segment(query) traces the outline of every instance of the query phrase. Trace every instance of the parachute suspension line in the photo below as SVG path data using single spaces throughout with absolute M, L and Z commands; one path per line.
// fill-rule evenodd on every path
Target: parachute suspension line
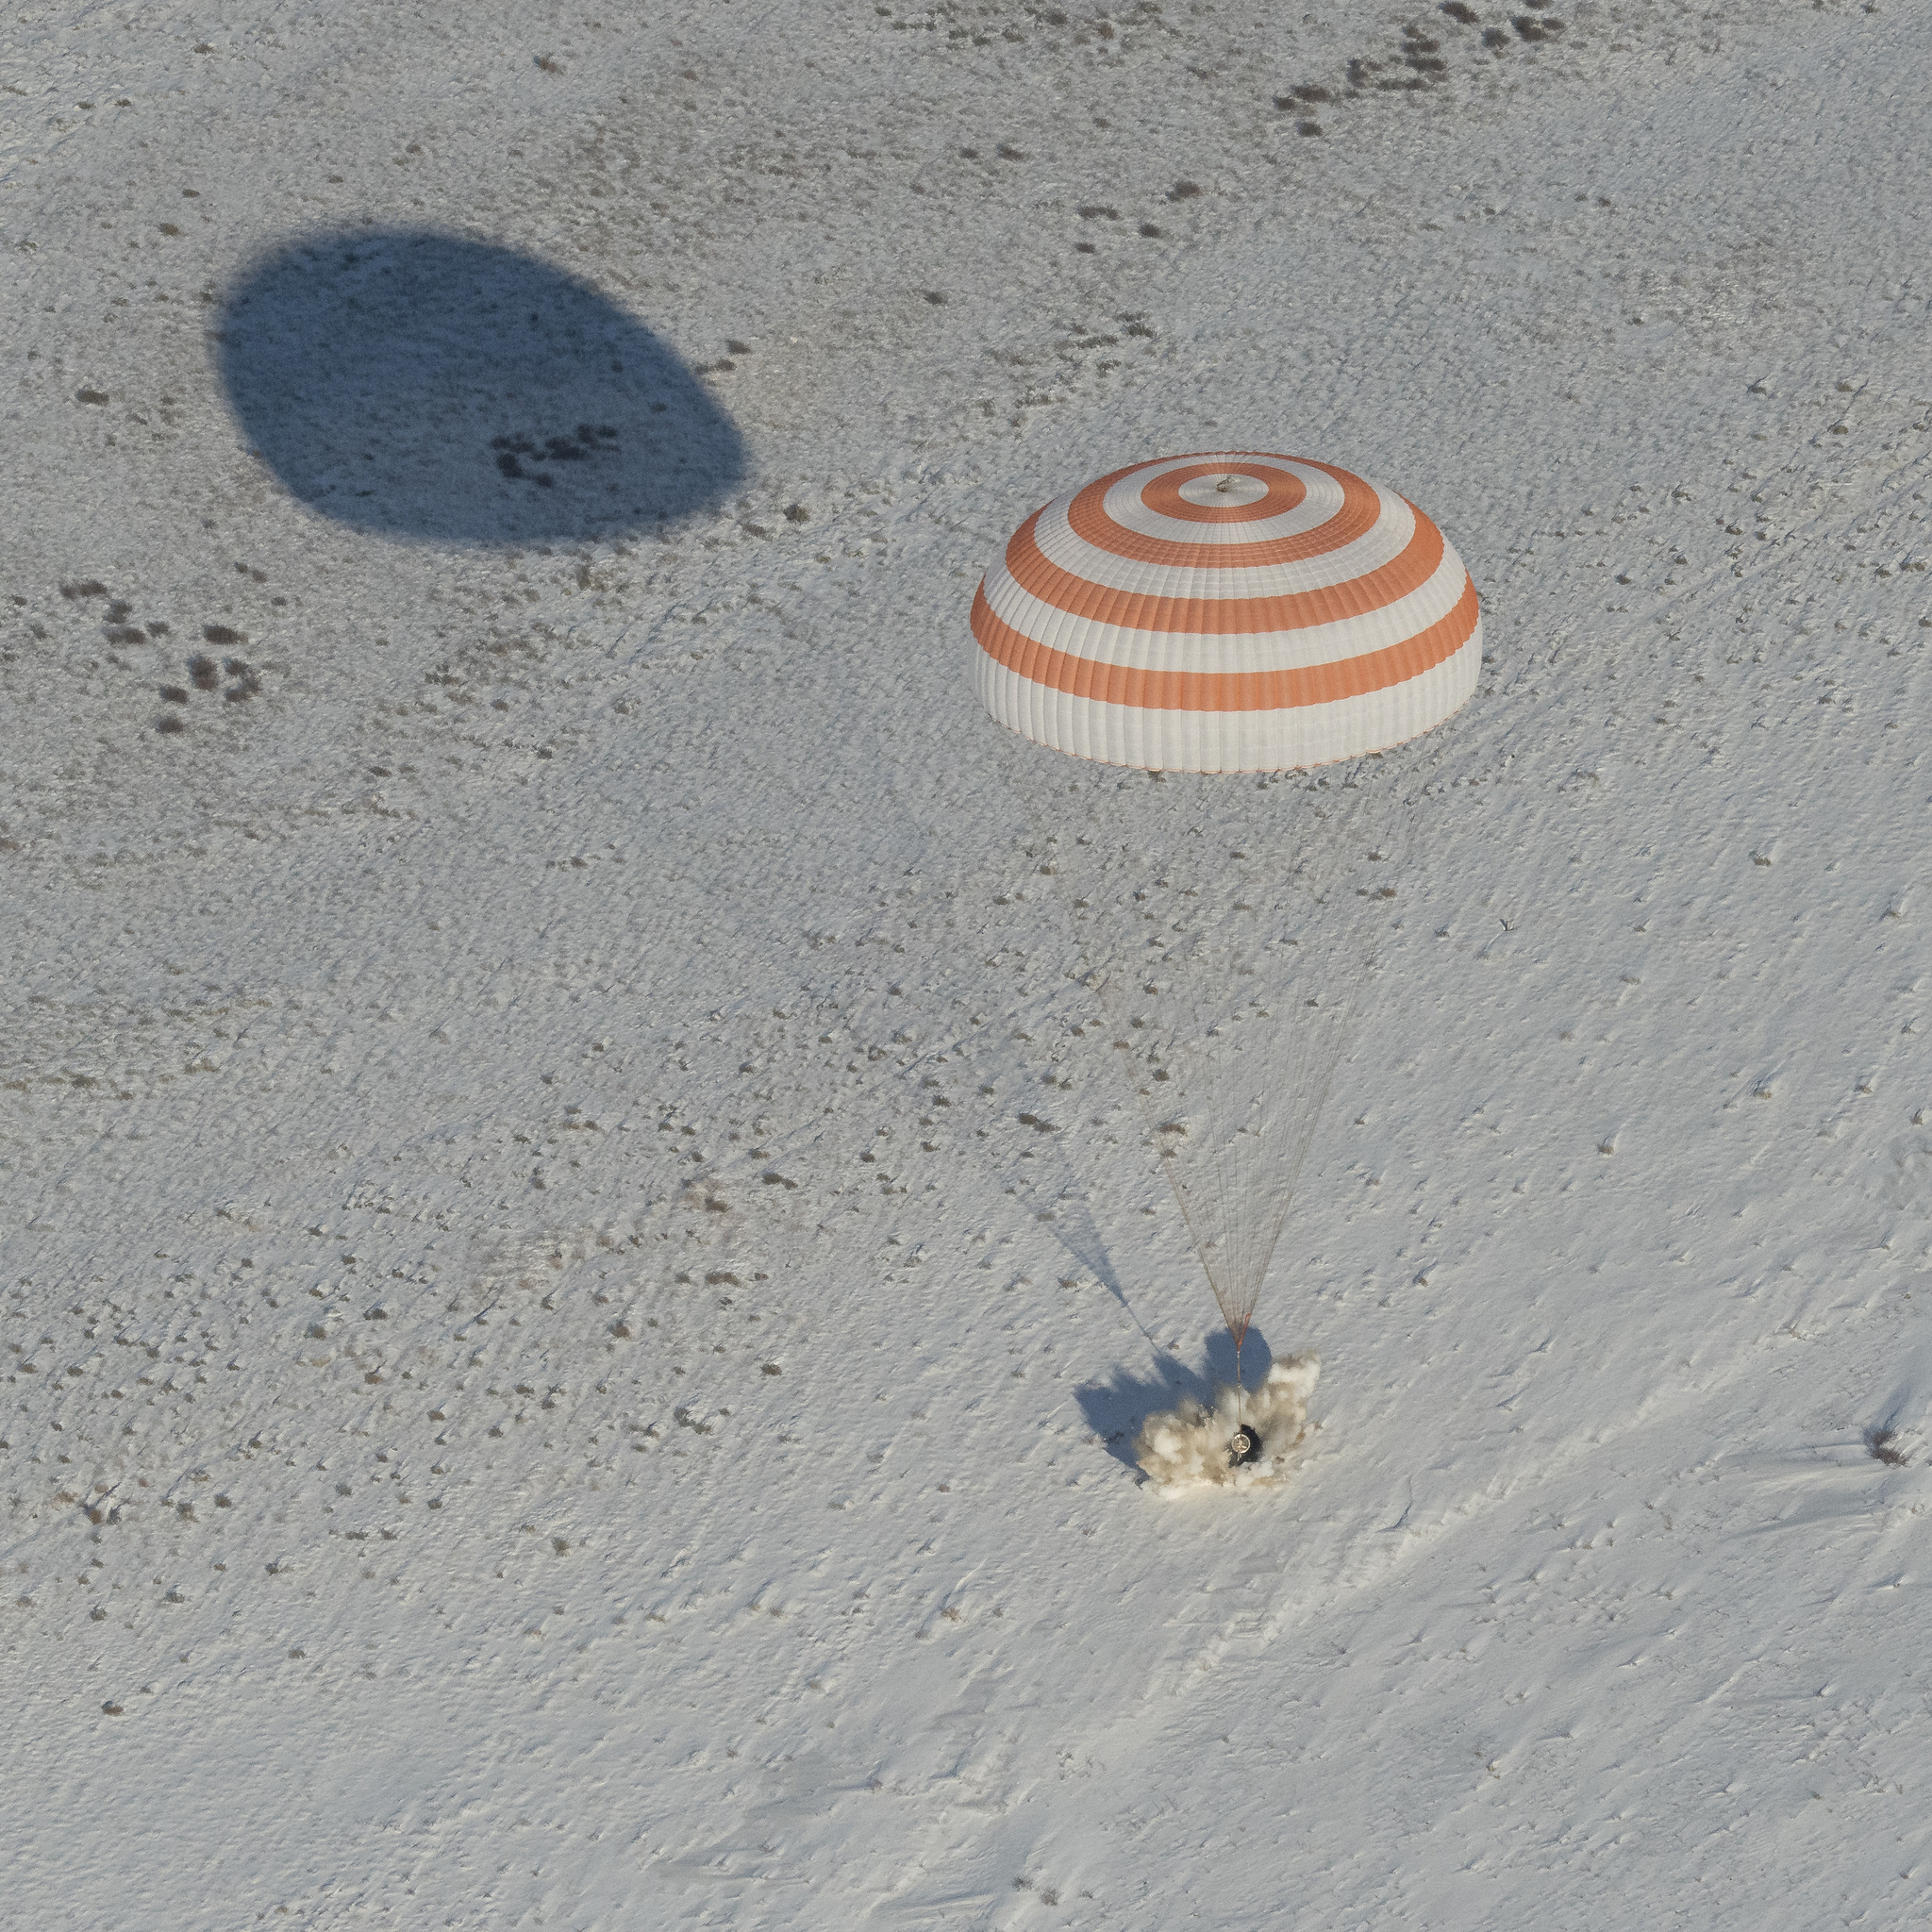
M 1315 1024 L 1292 1023 L 1285 1029 L 1290 1045 L 1276 1094 L 1293 1122 L 1274 1163 L 1253 1174 L 1241 1161 L 1206 1158 L 1192 1164 L 1174 1147 L 1163 1149 L 1163 1168 L 1214 1297 L 1240 1355 L 1264 1277 L 1291 1207 L 1313 1135 L 1348 1039 L 1357 994 L 1369 959 L 1358 957 L 1335 994 L 1321 1004 Z M 1129 1083 L 1151 1127 L 1161 1132 L 1160 1108 L 1150 1085 L 1136 1076 Z M 1272 1178 L 1275 1188 L 1251 1234 L 1247 1233 L 1256 1184 Z M 1111 1019 L 1118 992 L 1105 973 L 1094 973 L 1090 979 Z M 1210 1116 L 1224 1111 L 1211 1082 L 1205 1095 Z M 1243 1125 L 1260 1142 L 1272 1138 Z
M 1382 824 L 1387 806 L 1374 795 L 1315 797 L 1289 826 L 1272 810 L 1204 814 L 1189 791 L 1158 783 L 1142 791 L 1119 774 L 1065 788 L 1089 796 L 1088 837 L 1066 822 L 1064 795 L 1026 802 L 1040 847 L 1029 851 L 1061 899 L 1113 1044 L 1135 1062 L 1124 1069 L 1236 1352 L 1236 1432 L 1231 1459 L 1260 1447 L 1245 1427 L 1244 1342 L 1336 1074 L 1360 1016 L 1362 991 L 1375 955 L 1381 892 L 1361 863 L 1379 865 L 1407 844 L 1407 825 Z M 1219 835 L 1239 841 L 1237 873 L 1205 864 Z
M 1357 943 L 1350 946 L 1350 969 L 1319 1008 L 1316 1024 L 1291 1024 L 1285 1029 L 1291 1044 L 1278 1092 L 1294 1122 L 1272 1171 L 1248 1172 L 1241 1161 L 1205 1158 L 1184 1180 L 1185 1157 L 1174 1147 L 1162 1149 L 1162 1166 L 1236 1352 L 1237 1435 L 1244 1416 L 1244 1344 L 1265 1274 L 1286 1222 L 1321 1112 L 1346 1045 L 1361 980 L 1370 959 Z M 1089 980 L 1111 1020 L 1131 1029 L 1116 980 L 1104 970 L 1093 971 L 1091 959 Z M 1151 1081 L 1136 1076 L 1128 1080 L 1151 1129 L 1159 1137 L 1162 1112 Z M 1257 1226 L 1248 1234 L 1255 1187 L 1272 1177 L 1274 1187 Z M 1144 1055 L 1151 1062 L 1164 1058 L 1158 1038 Z M 1245 1124 L 1239 1130 L 1265 1142 L 1270 1137 Z M 1204 1097 L 1213 1104 L 1223 1100 L 1212 1081 Z M 1224 1106 L 1210 1104 L 1209 1115 L 1223 1114 Z
M 1244 1324 L 1241 1331 L 1235 1336 L 1236 1357 L 1236 1392 L 1237 1396 L 1236 1439 L 1240 1440 L 1242 1426 L 1244 1393 L 1244 1382 L 1242 1367 L 1242 1351 L 1246 1330 Z

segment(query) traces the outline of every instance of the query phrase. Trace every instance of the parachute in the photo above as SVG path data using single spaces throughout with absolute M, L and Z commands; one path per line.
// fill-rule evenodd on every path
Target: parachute
M 993 716 L 1036 743 L 1098 761 L 1072 779 L 1066 767 L 1026 773 L 1042 869 L 1057 877 L 1093 991 L 1236 1353 L 1232 1400 L 1150 1419 L 1141 1435 L 1142 1467 L 1167 1486 L 1208 1468 L 1231 1480 L 1293 1447 L 1317 1364 L 1305 1355 L 1256 1392 L 1266 1424 L 1248 1414 L 1241 1359 L 1330 1085 L 1350 1043 L 1383 927 L 1400 916 L 1397 879 L 1408 841 L 1408 814 L 1382 787 L 1327 780 L 1230 782 L 1230 772 L 1284 772 L 1382 748 L 1430 728 L 1465 701 L 1480 663 L 1481 622 L 1469 575 L 1426 516 L 1394 493 L 1306 458 L 1234 453 L 1162 459 L 1114 473 L 1046 507 L 1024 523 L 974 601 L 980 695 Z
M 1033 741 L 1098 761 L 1163 771 L 1224 772 L 1297 769 L 1358 757 L 1417 737 L 1453 714 L 1474 691 L 1482 658 L 1480 610 L 1471 577 L 1434 523 L 1402 496 L 1330 465 L 1296 458 L 1235 452 L 1165 458 L 1115 472 L 1044 507 L 1022 524 L 973 603 L 979 695 L 991 716 Z

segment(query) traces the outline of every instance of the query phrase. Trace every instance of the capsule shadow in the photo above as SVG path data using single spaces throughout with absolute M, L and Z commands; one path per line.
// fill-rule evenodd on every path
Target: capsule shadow
M 300 241 L 255 261 L 225 297 L 218 370 L 248 442 L 298 501 L 348 526 L 391 536 L 480 545 L 608 539 L 667 525 L 717 507 L 745 472 L 742 437 L 689 367 L 649 330 L 585 281 L 516 251 L 425 230 L 365 229 Z

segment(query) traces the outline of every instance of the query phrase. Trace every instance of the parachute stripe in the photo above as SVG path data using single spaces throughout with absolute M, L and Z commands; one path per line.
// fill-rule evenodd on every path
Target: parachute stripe
M 1246 464 L 1199 463 L 1163 473 L 1139 491 L 1140 501 L 1151 511 L 1162 516 L 1198 524 L 1225 526 L 1278 518 L 1298 508 L 1307 498 L 1307 485 L 1292 472 Z M 1221 475 L 1248 476 L 1265 484 L 1264 496 L 1247 504 L 1214 506 L 1191 502 L 1181 493 L 1186 483 L 1209 475 Z
M 1444 541 L 1438 527 L 1418 514 L 1407 547 L 1388 562 L 1344 581 L 1311 590 L 1257 596 L 1203 595 L 1196 570 L 1182 571 L 1175 591 L 1134 591 L 1091 580 L 1057 565 L 1046 557 L 1033 533 L 1043 511 L 1027 520 L 1008 544 L 1004 570 L 1020 588 L 1068 614 L 1122 627 L 1184 635 L 1264 634 L 1329 623 L 1383 609 L 1426 582 L 1443 559 Z
M 1450 613 L 1424 630 L 1374 653 L 1340 658 L 1322 664 L 1257 672 L 1208 673 L 1167 667 L 1156 669 L 1109 663 L 1055 649 L 1007 625 L 992 611 L 982 588 L 975 597 L 972 619 L 974 635 L 988 657 L 1031 682 L 1070 695 L 1148 709 L 1200 711 L 1260 711 L 1316 706 L 1387 689 L 1419 675 L 1449 658 L 1467 642 L 1478 621 L 1478 599 L 1465 571 L 1463 592 Z
M 1105 620 L 1101 599 L 1091 609 L 1070 613 L 1036 598 L 1010 578 L 995 572 L 984 586 L 988 606 L 999 622 L 1024 637 L 1099 664 L 1143 668 L 1173 667 L 1206 673 L 1308 668 L 1403 641 L 1449 615 L 1466 588 L 1469 574 L 1446 549 L 1434 574 L 1414 591 L 1369 616 L 1352 614 L 1296 628 L 1263 632 L 1190 632 L 1184 655 L 1172 630 L 1132 627 Z
M 1383 508 L 1374 486 L 1326 464 L 1306 462 L 1303 467 L 1319 472 L 1341 487 L 1341 501 L 1331 515 L 1312 529 L 1267 541 L 1232 543 L 1203 542 L 1195 532 L 1168 535 L 1127 525 L 1106 501 L 1114 488 L 1149 465 L 1114 473 L 1079 491 L 1067 506 L 1068 521 L 1078 536 L 1098 549 L 1130 560 L 1181 567 L 1253 567 L 1322 556 L 1342 548 L 1373 527 Z M 1236 458 L 1192 461 L 1178 474 L 1163 466 L 1158 478 L 1133 491 L 1148 509 L 1148 490 L 1164 491 L 1194 477 L 1233 474 L 1293 482 L 1307 489 L 1293 471 L 1265 467 L 1259 460 Z M 1232 516 L 1225 511 L 1199 516 L 1199 523 L 1245 521 L 1237 506 Z

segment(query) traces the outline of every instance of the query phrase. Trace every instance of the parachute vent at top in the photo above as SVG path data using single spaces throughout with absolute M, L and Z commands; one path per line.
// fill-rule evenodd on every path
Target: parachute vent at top
M 1481 660 L 1480 608 L 1470 575 L 1433 522 L 1403 497 L 1326 463 L 1281 455 L 1232 452 L 1168 458 L 1120 470 L 1046 506 L 1024 522 L 981 586 L 973 607 L 979 695 L 992 717 L 1033 741 L 1107 764 L 1202 773 L 1293 769 L 1360 756 L 1416 737 L 1451 716 L 1474 691 Z

